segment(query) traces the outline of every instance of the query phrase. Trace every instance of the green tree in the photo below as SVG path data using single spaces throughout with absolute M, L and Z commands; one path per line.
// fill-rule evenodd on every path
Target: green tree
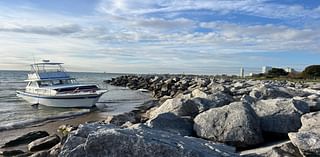
M 320 77 L 320 65 L 313 65 L 306 67 L 302 73 L 302 76 L 305 78 L 316 78 Z
M 270 77 L 274 77 L 287 76 L 288 75 L 288 71 L 287 73 L 284 69 L 280 68 L 272 68 L 269 72 L 268 70 L 267 76 Z

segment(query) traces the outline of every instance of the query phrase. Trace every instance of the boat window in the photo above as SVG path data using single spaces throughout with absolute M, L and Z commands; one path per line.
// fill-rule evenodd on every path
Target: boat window
M 63 81 L 61 80 L 54 80 L 52 81 L 53 85 L 59 85 L 63 84 Z
M 29 86 L 32 87 L 38 87 L 38 86 L 37 82 L 33 82 L 35 81 L 31 82 L 30 82 Z
M 42 82 L 38 82 L 40 87 L 48 86 L 52 86 L 53 84 L 53 82 L 51 81 L 40 81 Z
M 76 80 L 72 79 L 68 79 L 70 80 L 59 80 L 62 81 L 62 84 L 77 84 Z

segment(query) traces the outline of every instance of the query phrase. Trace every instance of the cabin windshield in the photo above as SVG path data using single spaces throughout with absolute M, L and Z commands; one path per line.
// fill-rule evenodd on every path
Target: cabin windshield
M 36 65 L 32 65 L 32 71 L 35 72 L 41 73 L 46 72 L 63 72 L 65 71 L 63 67 L 59 64 L 34 64 Z
M 49 86 L 64 85 L 78 84 L 78 82 L 74 79 L 69 79 L 67 80 L 50 80 L 42 81 L 38 81 L 39 86 L 42 87 Z

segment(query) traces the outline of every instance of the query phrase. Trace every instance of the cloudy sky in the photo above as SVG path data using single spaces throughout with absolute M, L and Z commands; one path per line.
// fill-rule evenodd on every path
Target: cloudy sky
M 261 66 L 268 65 L 278 67 L 293 67 L 299 70 L 310 64 L 320 64 L 320 0 L 314 0 L 162 0 L 67 0 L 63 1 L 53 0 L 1 0 L 0 5 L 0 69 L 16 69 L 28 70 L 27 65 L 33 62 L 33 57 L 37 61 L 44 59 L 49 59 L 53 61 L 64 62 L 69 71 L 123 72 L 138 73 L 192 73 L 215 74 L 223 73 L 238 74 L 240 67 L 244 67 L 247 73 L 259 71 Z

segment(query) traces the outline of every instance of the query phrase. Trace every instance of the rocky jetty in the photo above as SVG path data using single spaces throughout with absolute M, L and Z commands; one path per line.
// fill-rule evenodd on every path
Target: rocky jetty
M 128 75 L 115 78 L 106 82 L 112 85 L 127 87 L 131 89 L 140 89 L 149 90 L 158 101 L 159 99 L 160 105 L 152 108 L 146 112 L 146 118 L 151 120 L 141 124 L 150 128 L 177 134 L 191 136 L 209 141 L 223 143 L 234 147 L 240 150 L 254 148 L 265 144 L 264 141 L 269 142 L 287 139 L 292 140 L 283 145 L 274 147 L 267 152 L 250 154 L 253 156 L 313 156 L 318 153 L 317 143 L 310 143 L 311 137 L 317 140 L 320 133 L 316 130 L 317 126 L 312 126 L 313 129 L 306 130 L 304 124 L 309 123 L 304 120 L 308 113 L 320 110 L 319 104 L 320 98 L 319 83 L 312 83 L 266 80 L 247 80 L 224 78 L 216 78 L 212 76 L 165 75 Z M 190 122 L 193 123 L 193 129 L 190 129 Z M 305 137 L 307 132 L 310 138 Z M 180 126 L 176 122 L 182 123 Z M 194 131 L 195 134 L 190 134 Z

